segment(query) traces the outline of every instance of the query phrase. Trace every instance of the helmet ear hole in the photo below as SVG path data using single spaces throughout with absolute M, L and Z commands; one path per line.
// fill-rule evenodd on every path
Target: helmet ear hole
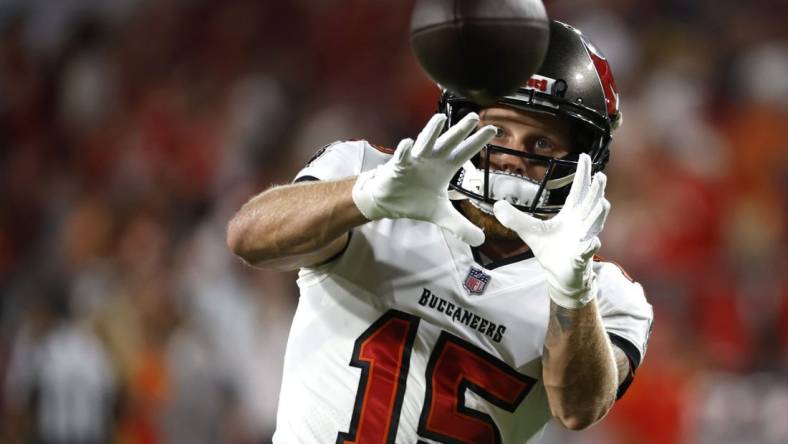
M 571 160 L 577 160 L 580 153 L 588 153 L 594 149 L 594 144 L 597 138 L 593 131 L 580 125 L 574 125 L 572 138 L 571 142 L 572 146 L 572 156 Z

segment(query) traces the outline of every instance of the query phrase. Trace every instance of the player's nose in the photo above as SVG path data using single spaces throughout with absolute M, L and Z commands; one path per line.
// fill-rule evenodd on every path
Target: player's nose
M 525 159 L 514 155 L 497 153 L 490 157 L 490 165 L 491 169 L 503 171 L 520 175 L 525 175 L 526 171 Z

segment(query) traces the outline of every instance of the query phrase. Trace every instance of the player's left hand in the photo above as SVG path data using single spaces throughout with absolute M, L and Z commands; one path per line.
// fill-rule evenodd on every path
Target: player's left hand
M 592 269 L 592 258 L 601 245 L 598 235 L 602 230 L 611 205 L 604 196 L 606 176 L 600 172 L 591 177 L 591 158 L 586 154 L 581 154 L 570 192 L 562 209 L 555 217 L 547 220 L 538 219 L 518 210 L 506 201 L 497 201 L 493 209 L 495 217 L 505 226 L 515 231 L 526 244 L 530 247 L 538 261 L 547 272 L 549 294 L 555 303 L 566 308 L 580 308 L 596 297 L 597 290 L 595 274 Z

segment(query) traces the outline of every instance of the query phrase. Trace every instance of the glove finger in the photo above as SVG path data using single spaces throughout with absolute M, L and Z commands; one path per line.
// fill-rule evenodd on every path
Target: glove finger
M 469 160 L 480 151 L 481 151 L 483 147 L 493 139 L 497 131 L 495 127 L 491 125 L 487 125 L 479 130 L 461 143 L 456 149 L 454 149 L 449 157 L 450 162 L 457 168 Z
M 413 157 L 420 157 L 431 152 L 434 144 L 443 129 L 445 122 L 447 118 L 445 114 L 440 113 L 433 115 L 418 136 L 415 142 L 414 147 L 411 151 Z
M 593 220 L 593 222 L 590 227 L 589 231 L 595 235 L 599 235 L 602 231 L 607 218 L 610 211 L 611 206 L 610 202 L 605 199 L 603 199 L 601 206 L 601 210 L 596 216 Z
M 471 112 L 465 116 L 437 139 L 434 150 L 434 155 L 439 156 L 446 156 L 471 133 L 478 123 L 480 117 L 475 113 Z
M 542 230 L 544 222 L 529 215 L 517 209 L 507 201 L 497 201 L 493 207 L 493 212 L 497 220 L 504 226 L 518 233 L 521 237 L 526 236 L 531 233 L 536 233 Z
M 604 193 L 605 191 L 607 178 L 605 174 L 600 172 L 594 175 L 592 184 L 587 195 L 583 201 L 579 202 L 580 214 L 583 219 L 587 219 L 595 208 L 604 198 Z
M 580 260 L 584 263 L 588 262 L 598 251 L 601 247 L 601 242 L 598 237 L 594 236 L 588 243 L 585 249 L 580 255 Z
M 396 162 L 400 164 L 410 164 L 410 158 L 411 150 L 414 144 L 414 140 L 407 138 L 400 141 L 395 151 L 394 156 Z
M 586 153 L 581 153 L 578 160 L 578 164 L 570 191 L 564 205 L 565 208 L 574 208 L 586 195 L 591 182 L 590 167 L 590 158 Z
M 463 242 L 472 246 L 479 246 L 484 242 L 485 238 L 484 232 L 462 215 L 447 201 L 444 201 L 437 206 L 432 219 L 433 223 L 450 231 Z
M 588 218 L 583 221 L 586 227 L 586 233 L 583 239 L 584 241 L 600 234 L 604 227 L 605 222 L 610 209 L 610 202 L 603 198 L 599 204 L 595 206 Z

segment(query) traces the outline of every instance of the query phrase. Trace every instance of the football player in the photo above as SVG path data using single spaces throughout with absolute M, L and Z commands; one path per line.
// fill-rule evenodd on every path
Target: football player
M 607 61 L 576 28 L 553 21 L 547 57 L 539 72 L 515 93 L 486 108 L 444 91 L 439 110 L 415 140 L 405 139 L 392 151 L 361 141 L 333 143 L 322 149 L 296 177 L 295 184 L 269 189 L 246 203 L 228 225 L 228 244 L 244 261 L 261 267 L 298 268 L 301 295 L 288 341 L 274 442 L 280 443 L 536 443 L 550 418 L 575 431 L 600 421 L 627 387 L 644 356 L 653 313 L 641 287 L 618 267 L 595 256 L 610 204 L 604 197 L 606 178 L 603 173 L 612 132 L 621 121 L 616 88 Z

